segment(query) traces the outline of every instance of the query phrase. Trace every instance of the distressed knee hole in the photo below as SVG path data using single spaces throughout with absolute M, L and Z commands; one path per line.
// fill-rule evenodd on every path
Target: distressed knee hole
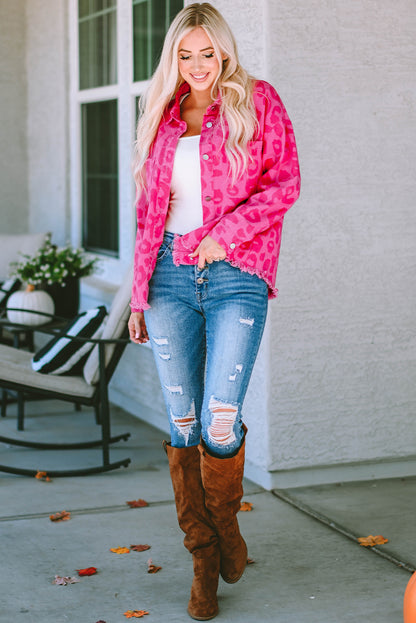
M 189 410 L 186 414 L 180 415 L 175 415 L 171 410 L 171 419 L 172 423 L 176 428 L 179 434 L 184 437 L 186 446 L 188 443 L 190 434 L 192 429 L 195 424 L 196 420 L 195 403 L 193 399 Z
M 246 325 L 250 327 L 253 327 L 254 323 L 254 318 L 240 318 L 239 320 L 240 324 Z
M 208 428 L 208 434 L 212 442 L 218 445 L 224 446 L 228 446 L 236 441 L 234 430 L 234 426 L 237 416 L 238 410 L 237 406 L 220 401 L 213 397 L 210 398 L 209 407 L 213 417 L 210 425 Z

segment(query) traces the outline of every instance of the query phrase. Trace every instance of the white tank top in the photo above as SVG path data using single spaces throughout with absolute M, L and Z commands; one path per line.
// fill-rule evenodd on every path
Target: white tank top
M 203 225 L 203 211 L 201 197 L 201 176 L 199 147 L 200 135 L 180 138 L 178 144 L 175 155 L 172 175 L 170 201 L 165 227 L 166 231 L 183 235 Z

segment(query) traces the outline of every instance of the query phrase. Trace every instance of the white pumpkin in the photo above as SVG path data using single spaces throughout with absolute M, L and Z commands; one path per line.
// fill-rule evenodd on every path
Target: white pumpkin
M 31 285 L 24 291 L 18 291 L 14 293 L 8 298 L 7 305 L 7 317 L 12 322 L 28 326 L 33 326 L 43 324 L 49 321 L 49 317 L 41 314 L 31 313 L 32 311 L 43 312 L 49 314 L 54 314 L 54 302 L 52 298 L 47 292 L 40 290 L 35 290 Z M 8 308 L 15 308 L 19 311 L 14 311 Z M 24 310 L 32 310 L 30 312 Z

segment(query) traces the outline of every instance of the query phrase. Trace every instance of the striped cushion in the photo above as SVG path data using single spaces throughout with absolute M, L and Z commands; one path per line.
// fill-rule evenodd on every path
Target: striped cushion
M 61 337 L 64 335 L 98 338 L 101 334 L 103 329 L 103 322 L 107 312 L 105 306 L 101 306 L 87 311 L 80 314 L 65 327 L 60 336 L 56 336 L 36 353 L 32 359 L 32 367 L 35 371 L 46 374 L 81 374 L 83 366 L 89 354 L 93 347 L 92 343 L 73 340 L 67 337 Z

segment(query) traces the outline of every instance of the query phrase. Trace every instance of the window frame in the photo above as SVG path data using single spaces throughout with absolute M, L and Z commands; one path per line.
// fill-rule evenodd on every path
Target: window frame
M 96 276 L 103 281 L 118 285 L 132 261 L 136 236 L 135 187 L 132 172 L 133 145 L 136 121 L 136 99 L 142 95 L 149 84 L 149 80 L 133 82 L 133 0 L 117 0 L 117 84 L 84 89 L 79 89 L 79 42 L 78 19 L 78 0 L 70 0 L 68 17 L 69 23 L 69 71 L 70 79 L 69 102 L 70 188 L 69 208 L 70 232 L 71 243 L 75 246 L 81 246 L 83 221 L 82 206 L 82 125 L 81 110 L 82 104 L 117 99 L 118 137 L 118 203 L 119 251 L 118 258 L 96 253 L 90 255 L 99 258 L 100 273 Z

